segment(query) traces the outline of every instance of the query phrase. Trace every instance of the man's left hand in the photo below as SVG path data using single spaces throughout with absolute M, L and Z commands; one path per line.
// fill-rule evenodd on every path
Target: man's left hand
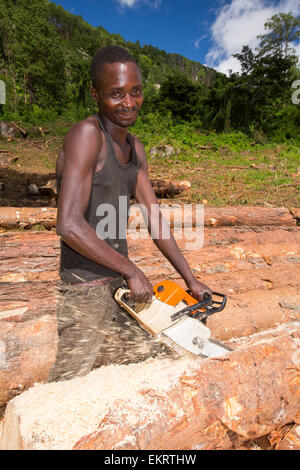
M 191 293 L 191 295 L 199 301 L 202 301 L 203 299 L 204 294 L 207 293 L 212 296 L 212 290 L 207 286 L 203 284 L 195 278 L 190 282 L 186 284 Z

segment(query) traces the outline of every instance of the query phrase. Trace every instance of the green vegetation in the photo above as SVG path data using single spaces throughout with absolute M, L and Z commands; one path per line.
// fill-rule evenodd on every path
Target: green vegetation
M 16 181 L 5 197 L 13 204 L 25 200 L 24 185 L 24 173 L 29 180 L 39 178 L 45 184 L 49 174 L 55 172 L 55 162 L 63 137 L 73 123 L 97 111 L 89 93 L 90 80 L 89 71 L 91 59 L 98 48 L 111 44 L 118 44 L 128 49 L 135 57 L 140 67 L 144 83 L 144 103 L 140 117 L 132 130 L 142 141 L 148 151 L 154 146 L 170 145 L 175 149 L 171 157 L 159 156 L 150 159 L 151 177 L 191 180 L 192 191 L 185 197 L 195 202 L 205 200 L 214 205 L 231 204 L 272 204 L 299 205 L 299 188 L 300 160 L 299 149 L 300 105 L 292 103 L 293 83 L 300 78 L 299 63 L 289 43 L 300 39 L 300 19 L 284 13 L 274 16 L 265 23 L 265 34 L 259 37 L 261 43 L 255 52 L 245 45 L 236 56 L 242 65 L 241 73 L 226 76 L 176 54 L 170 54 L 151 46 L 126 41 L 118 34 L 110 34 L 101 27 L 93 28 L 81 18 L 46 0 L 0 0 L 0 79 L 6 83 L 7 103 L 0 106 L 0 120 L 15 121 L 29 131 L 29 139 L 9 142 L 1 139 L 0 146 L 18 157 L 18 161 L 11 163 L 9 171 L 0 171 L 1 181 Z M 42 126 L 45 132 L 43 136 L 34 126 Z M 300 84 L 296 95 L 300 99 Z
M 200 76 L 203 83 L 211 83 L 216 75 L 216 72 L 176 54 L 169 54 L 150 45 L 141 46 L 138 41 L 134 43 L 125 41 L 119 34 L 110 34 L 102 27 L 93 28 L 81 18 L 66 11 L 60 6 L 46 0 L 0 0 L 0 79 L 6 82 L 8 102 L 0 111 L 3 119 L 26 119 L 31 122 L 52 121 L 62 115 L 66 118 L 83 118 L 95 110 L 89 91 L 90 78 L 89 69 L 91 60 L 96 50 L 110 44 L 117 44 L 127 48 L 135 57 L 140 67 L 145 84 L 145 94 L 150 96 L 153 84 L 162 82 L 165 77 L 178 71 L 196 81 Z
M 300 106 L 292 103 L 292 85 L 300 76 L 298 61 L 290 44 L 300 38 L 300 19 L 289 14 L 274 15 L 265 25 L 266 34 L 259 36 L 260 44 L 255 52 L 245 45 L 236 57 L 240 61 L 242 69 L 240 74 L 232 74 L 228 77 L 193 61 L 176 54 L 169 54 L 152 46 L 126 41 L 118 34 L 110 34 L 101 27 L 93 28 L 81 18 L 66 11 L 60 6 L 46 0 L 0 0 L 0 79 L 5 81 L 7 89 L 7 104 L 0 106 L 0 118 L 4 120 L 25 121 L 32 124 L 62 120 L 70 122 L 79 120 L 96 111 L 89 92 L 90 79 L 89 70 L 91 59 L 98 48 L 111 44 L 117 44 L 127 48 L 136 58 L 143 76 L 145 100 L 141 117 L 146 129 L 150 126 L 161 128 L 163 140 L 179 124 L 189 123 L 195 128 L 230 133 L 237 131 L 245 133 L 255 140 L 272 139 L 278 142 L 288 141 L 295 143 L 299 140 Z

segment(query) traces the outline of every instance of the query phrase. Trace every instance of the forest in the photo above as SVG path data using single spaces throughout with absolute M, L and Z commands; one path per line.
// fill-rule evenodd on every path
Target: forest
M 236 56 L 241 65 L 241 73 L 231 73 L 227 76 L 177 54 L 171 54 L 152 46 L 127 41 L 119 34 L 111 34 L 101 27 L 92 27 L 79 16 L 69 13 L 60 6 L 46 0 L 0 0 L 0 78 L 6 85 L 6 104 L 0 105 L 0 120 L 19 120 L 35 123 L 54 121 L 62 117 L 68 121 L 82 119 L 95 110 L 89 91 L 90 79 L 90 63 L 95 50 L 110 44 L 118 44 L 128 49 L 136 58 L 143 76 L 145 100 L 141 117 L 142 122 L 160 122 L 162 118 L 166 127 L 186 123 L 198 129 L 220 132 L 240 131 L 253 136 L 262 135 L 279 142 L 288 141 L 297 141 L 299 136 L 300 114 L 299 100 L 300 74 L 298 59 L 290 44 L 299 40 L 300 32 L 300 19 L 289 14 L 281 13 L 270 18 L 265 25 L 265 34 L 259 37 L 259 47 L 253 51 L 246 44 Z

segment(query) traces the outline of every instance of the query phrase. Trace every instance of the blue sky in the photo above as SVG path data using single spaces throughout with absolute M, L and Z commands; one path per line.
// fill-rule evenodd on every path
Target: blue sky
M 210 1 L 196 0 L 55 0 L 55 2 L 76 15 L 80 15 L 89 23 L 94 26 L 102 26 L 111 33 L 119 33 L 127 40 L 134 41 L 139 40 L 141 44 L 150 44 L 170 52 L 174 52 L 212 67 L 226 74 L 230 68 L 235 71 L 239 70 L 239 64 L 231 55 L 239 52 L 245 43 L 254 49 L 257 45 L 257 35 L 264 33 L 264 22 L 274 14 L 281 12 L 291 12 L 296 15 L 300 15 L 300 0 L 214 0 Z M 300 55 L 300 45 L 295 43 L 296 51 Z

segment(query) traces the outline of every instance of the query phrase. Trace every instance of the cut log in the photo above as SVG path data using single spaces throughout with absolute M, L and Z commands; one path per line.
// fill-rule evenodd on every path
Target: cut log
M 150 181 L 156 195 L 158 197 L 162 198 L 170 196 L 171 197 L 180 194 L 185 191 L 189 190 L 191 187 L 191 183 L 188 181 L 182 181 L 160 180 L 152 180 L 154 179 L 150 180 Z
M 14 157 L 7 155 L 2 155 L 2 152 L 0 152 L 0 166 L 6 166 L 10 164 L 11 163 L 15 163 L 18 159 L 18 157 Z
M 26 192 L 29 197 L 35 196 L 39 196 L 39 191 L 37 185 L 33 183 L 26 185 Z
M 27 131 L 19 126 L 17 123 L 13 122 L 11 122 L 11 123 L 17 130 L 21 132 L 22 135 L 25 139 L 27 136 Z
M 222 226 L 267 226 L 296 225 L 296 222 L 288 209 L 284 208 L 269 207 L 236 206 L 232 207 L 204 207 L 204 222 L 205 226 L 219 227 Z M 174 220 L 182 219 L 184 211 L 181 208 L 171 207 L 162 210 L 164 216 L 167 217 L 168 212 L 174 212 Z M 189 212 L 193 212 L 192 213 L 194 227 L 197 221 L 197 214 L 196 209 L 191 211 L 191 205 L 188 205 L 188 219 L 190 216 Z
M 292 207 L 294 208 L 290 208 L 290 211 L 295 219 L 298 221 L 300 221 L 300 208 L 298 208 Z
M 8 207 L 2 207 L 0 210 L 0 227 L 5 229 L 18 228 L 29 228 L 34 226 L 38 224 L 43 226 L 48 229 L 56 227 L 56 222 L 57 208 L 42 207 L 38 208 Z
M 214 338 L 224 341 L 234 337 L 248 336 L 256 332 L 300 318 L 300 271 L 299 267 L 300 255 L 300 227 L 256 229 L 233 227 L 214 228 L 208 226 L 205 230 L 205 242 L 203 250 L 186 251 L 185 255 L 196 276 L 203 282 L 215 290 L 223 292 L 228 295 L 228 302 L 225 310 L 212 316 L 207 322 Z M 38 321 L 42 315 L 52 315 L 55 319 L 56 286 L 59 276 L 58 272 L 59 258 L 59 237 L 53 232 L 31 232 L 6 232 L 0 236 L 0 326 L 18 330 L 20 322 L 26 325 L 28 321 Z M 153 284 L 166 279 L 173 279 L 184 287 L 184 282 L 160 253 L 150 239 L 135 241 L 129 234 L 129 256 L 145 273 Z M 15 379 L 20 385 L 20 391 L 24 379 L 22 372 L 22 363 L 17 363 L 14 370 Z M 18 344 L 18 348 L 28 347 L 27 354 L 31 354 L 30 337 Z M 9 386 L 8 379 L 0 393 L 9 397 L 13 396 L 4 388 Z M 34 373 L 26 383 L 26 388 L 33 385 L 35 378 Z M 49 342 L 53 356 L 55 347 L 49 330 Z M 7 375 L 8 371 L 0 367 L 0 372 Z M 21 349 L 17 349 L 15 355 L 21 354 Z M 180 248 L 183 241 L 179 240 Z
M 204 225 L 209 227 L 236 226 L 248 226 L 252 227 L 267 226 L 296 226 L 296 219 L 287 208 L 243 207 L 205 207 L 204 210 Z M 12 207 L 2 207 L 0 211 L 0 228 L 9 229 L 22 227 L 29 228 L 37 224 L 41 225 L 48 229 L 56 227 L 56 219 L 57 209 L 53 207 L 28 208 Z M 182 226 L 201 226 L 203 223 L 201 216 L 202 212 L 202 208 L 194 208 L 189 204 L 184 207 L 162 205 L 161 210 L 164 217 L 170 224 L 171 228 Z M 137 219 L 142 229 L 145 225 L 141 213 L 138 212 L 129 218 L 129 225 L 133 223 L 137 227 Z
M 66 382 L 36 385 L 28 391 L 10 401 L 7 407 L 4 420 L 0 448 L 19 450 L 39 449 L 112 450 L 200 450 L 241 448 L 244 442 L 265 436 L 287 424 L 300 422 L 300 378 L 299 374 L 300 358 L 300 323 L 295 322 L 268 332 L 261 333 L 231 344 L 236 349 L 225 358 L 203 360 L 186 358 L 175 360 L 153 360 L 131 365 L 103 367 L 87 375 Z
M 56 349 L 55 347 L 57 335 L 56 319 L 54 315 L 44 315 L 36 319 L 18 323 L 12 322 L 5 322 L 1 323 L 0 341 L 0 405 L 6 402 L 37 382 L 45 381 L 48 376 L 50 368 L 55 361 Z
M 39 194 L 43 196 L 47 196 L 51 198 L 56 198 L 57 196 L 57 187 L 56 180 L 54 179 L 52 179 L 48 181 L 46 185 L 38 187 Z
M 275 450 L 300 450 L 300 426 L 298 425 L 294 425 L 283 437 L 280 441 L 275 447 Z

